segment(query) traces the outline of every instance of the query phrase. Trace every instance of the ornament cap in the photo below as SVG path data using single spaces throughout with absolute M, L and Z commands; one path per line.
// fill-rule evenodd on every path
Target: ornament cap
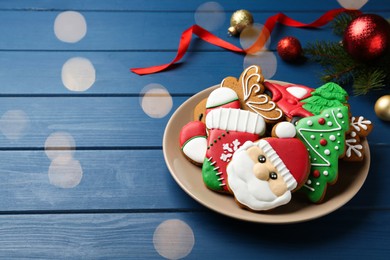
M 237 31 L 235 27 L 233 26 L 232 26 L 228 28 L 228 33 L 230 36 L 234 36 L 237 35 L 238 32 Z

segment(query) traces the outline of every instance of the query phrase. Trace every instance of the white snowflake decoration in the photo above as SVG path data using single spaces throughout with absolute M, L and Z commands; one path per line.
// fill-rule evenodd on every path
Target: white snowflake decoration
M 239 148 L 240 142 L 236 138 L 233 142 L 229 143 L 225 143 L 222 145 L 223 149 L 223 153 L 222 153 L 220 158 L 222 161 L 229 162 L 231 157 L 232 157 L 234 152 Z

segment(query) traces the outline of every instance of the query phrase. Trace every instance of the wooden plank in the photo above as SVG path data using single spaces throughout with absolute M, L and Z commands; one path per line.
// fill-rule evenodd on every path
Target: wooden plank
M 20 95 L 75 94 L 80 95 L 87 94 L 123 94 L 138 95 L 146 85 L 153 83 L 161 84 L 172 94 L 191 95 L 211 86 L 218 84 L 227 76 L 239 77 L 244 68 L 244 55 L 224 51 L 220 52 L 202 52 L 188 53 L 181 62 L 171 70 L 161 73 L 144 76 L 139 76 L 129 71 L 130 67 L 140 67 L 168 63 L 176 54 L 172 52 L 64 52 L 17 52 L 7 51 L 0 54 L 0 96 L 9 95 Z M 276 64 L 264 62 L 264 70 L 276 68 L 276 74 L 271 78 L 285 81 L 303 84 L 315 87 L 319 84 L 319 74 L 321 69 L 317 64 L 307 63 L 303 66 L 296 66 L 283 62 L 275 52 L 273 54 L 276 60 Z M 92 86 L 85 91 L 75 92 L 65 87 L 61 75 L 63 65 L 71 59 L 76 57 L 90 60 L 95 70 L 96 78 Z
M 1 237 L 0 258 L 37 258 L 41 259 L 74 258 L 106 258 L 151 259 L 161 258 L 156 249 L 167 257 L 178 258 L 187 255 L 187 259 L 209 259 L 213 258 L 234 259 L 251 259 L 255 257 L 283 259 L 288 254 L 290 258 L 297 258 L 314 256 L 318 259 L 349 258 L 363 258 L 386 259 L 389 253 L 390 226 L 388 222 L 390 215 L 389 211 L 354 211 L 342 210 L 318 220 L 294 225 L 258 225 L 225 218 L 211 213 L 166 213 L 134 214 L 83 214 L 61 215 L 0 215 L 1 227 Z
M 128 147 L 141 147 L 145 148 L 161 147 L 164 130 L 170 116 L 188 97 L 173 97 L 172 106 L 170 110 L 170 100 L 166 96 L 156 101 L 161 103 L 157 108 L 157 113 L 166 110 L 167 114 L 161 118 L 154 118 L 147 115 L 142 108 L 138 97 L 40 97 L 30 98 L 26 97 L 2 98 L 0 114 L 1 118 L 1 125 L 0 148 L 4 149 L 15 148 L 27 148 L 42 149 L 48 137 L 55 132 L 66 132 L 73 136 L 77 147 L 81 148 Z M 361 98 L 351 98 L 351 103 L 356 115 L 363 115 L 370 119 L 376 125 L 369 139 L 371 144 L 381 144 L 389 142 L 389 132 L 390 126 L 379 120 L 372 111 L 358 105 Z
M 25 10 L 59 10 L 82 10 L 87 11 L 91 10 L 114 11 L 193 11 L 206 2 L 203 0 L 182 1 L 178 2 L 173 0 L 164 0 L 163 4 L 157 0 L 151 0 L 146 2 L 142 0 L 136 0 L 128 1 L 124 0 L 116 1 L 113 3 L 102 0 L 70 1 L 57 1 L 53 2 L 45 0 L 35 1 L 33 2 L 26 0 L 20 1 L 11 1 L 1 2 L 0 9 L 7 10 L 16 10 L 20 9 Z M 284 1 L 280 0 L 270 2 L 264 0 L 254 2 L 250 0 L 241 0 L 239 6 L 237 3 L 228 1 L 220 3 L 226 11 L 234 11 L 240 9 L 247 9 L 253 11 L 257 10 L 266 11 L 279 11 L 304 10 L 311 11 L 315 8 L 317 10 L 327 10 L 342 7 L 336 1 L 328 2 L 316 2 L 314 7 L 312 0 L 302 0 L 294 1 L 294 4 L 286 5 Z M 378 6 L 385 6 L 387 0 L 378 0 L 374 2 L 370 1 L 364 6 L 364 10 L 378 10 Z
M 0 193 L 8 198 L 0 201 L 0 212 L 26 211 L 30 212 L 39 211 L 86 211 L 125 210 L 180 209 L 198 209 L 202 207 L 183 192 L 174 181 L 165 165 L 162 150 L 78 150 L 74 152 L 64 150 L 56 153 L 51 151 L 50 159 L 45 151 L 0 151 Z M 72 154 L 72 160 L 61 162 L 61 156 Z M 71 162 L 78 162 L 79 167 Z
M 8 198 L 0 201 L 0 213 L 25 212 L 67 211 L 71 212 L 110 211 L 191 210 L 208 210 L 184 192 L 174 180 L 165 165 L 162 150 L 79 150 L 75 151 L 65 150 L 55 152 L 35 151 L 0 151 L 0 196 Z M 390 208 L 387 194 L 390 183 L 390 176 L 382 169 L 388 169 L 390 165 L 388 158 L 390 146 L 375 146 L 371 151 L 371 166 L 366 182 L 358 193 L 344 208 L 361 210 Z M 71 160 L 61 160 L 64 156 L 72 154 Z
M 126 51 L 143 50 L 176 50 L 182 32 L 195 23 L 193 12 L 92 12 L 83 13 L 87 24 L 86 36 L 79 42 L 72 44 L 60 41 L 56 38 L 53 29 L 55 19 L 59 11 L 40 12 L 20 11 L 11 12 L 7 11 L 0 11 L 0 16 L 6 22 L 0 24 L 0 34 L 4 38 L 0 43 L 0 50 L 77 50 L 90 51 L 95 50 L 99 51 L 106 50 Z M 339 38 L 331 34 L 328 29 L 310 30 L 285 27 L 278 26 L 272 35 L 272 43 L 270 47 L 273 51 L 279 39 L 287 35 L 293 35 L 299 39 L 304 46 L 308 41 L 312 42 L 315 33 L 315 40 L 330 40 L 339 41 Z M 304 22 L 311 22 L 319 17 L 323 12 L 299 12 L 285 13 L 295 19 Z M 219 29 L 213 32 L 219 37 L 235 44 L 239 45 L 239 39 L 235 37 L 229 37 L 226 32 L 230 24 L 227 18 Z M 208 44 L 202 44 L 191 45 L 191 50 L 216 50 L 220 48 Z M 273 14 L 256 11 L 253 15 L 258 23 L 264 23 L 267 17 Z M 377 13 L 388 17 L 390 12 L 382 11 Z M 140 21 L 147 21 L 140 24 Z

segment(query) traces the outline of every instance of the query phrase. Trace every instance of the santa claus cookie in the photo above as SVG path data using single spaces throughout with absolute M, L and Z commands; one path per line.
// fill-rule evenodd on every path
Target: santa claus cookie
M 247 141 L 254 141 L 259 139 L 265 132 L 265 122 L 263 118 L 257 114 L 252 112 L 239 109 L 225 108 L 218 108 L 210 111 L 206 117 L 206 126 L 209 132 L 208 139 L 208 144 L 205 159 L 202 168 L 202 175 L 205 185 L 212 190 L 225 193 L 230 191 L 226 185 L 227 177 L 226 168 L 236 150 Z
M 309 154 L 304 144 L 298 138 L 293 138 L 296 133 L 294 125 L 288 122 L 283 122 L 277 125 L 277 129 L 273 131 L 276 134 L 281 134 L 280 138 L 265 138 L 255 142 L 248 141 L 235 152 L 232 159 L 227 168 L 228 178 L 228 186 L 234 195 L 235 199 L 240 206 L 255 211 L 262 211 L 271 209 L 288 203 L 291 199 L 291 193 L 301 187 L 306 181 L 310 169 Z

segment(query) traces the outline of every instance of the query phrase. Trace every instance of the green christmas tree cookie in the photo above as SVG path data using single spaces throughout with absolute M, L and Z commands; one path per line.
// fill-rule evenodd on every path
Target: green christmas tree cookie
M 332 184 L 337 181 L 338 173 L 338 163 L 339 157 L 343 155 L 345 151 L 345 134 L 349 127 L 348 107 L 344 106 L 325 109 L 320 115 L 303 118 L 296 124 L 297 136 L 306 146 L 309 152 L 311 165 L 311 171 L 308 179 L 306 183 L 301 189 L 309 198 L 312 202 L 319 203 L 324 197 L 328 184 Z
M 312 92 L 312 96 L 301 101 L 301 102 L 305 103 L 302 107 L 315 115 L 319 115 L 323 110 L 328 108 L 341 106 L 347 102 L 348 95 L 346 91 L 342 87 L 335 83 L 330 82 L 323 85 Z

